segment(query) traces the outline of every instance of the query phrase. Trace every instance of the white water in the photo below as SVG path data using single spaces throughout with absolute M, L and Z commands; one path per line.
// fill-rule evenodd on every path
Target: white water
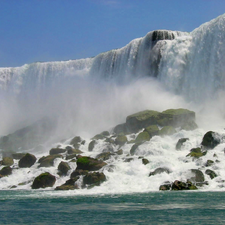
M 126 116 L 135 112 L 147 109 L 162 111 L 169 108 L 177 108 L 184 107 L 195 111 L 197 115 L 197 122 L 200 128 L 194 131 L 180 131 L 172 136 L 162 138 L 157 136 L 139 147 L 138 155 L 134 156 L 134 160 L 128 163 L 123 162 L 132 145 L 128 144 L 123 147 L 124 154 L 116 159 L 112 159 L 107 162 L 115 166 L 112 173 L 104 169 L 108 181 L 97 188 L 90 190 L 76 190 L 75 193 L 110 193 L 155 191 L 163 181 L 185 180 L 189 169 L 199 168 L 204 172 L 207 168 L 203 167 L 207 159 L 220 160 L 212 168 L 219 176 L 212 180 L 205 174 L 205 178 L 210 184 L 202 189 L 208 190 L 223 189 L 221 181 L 225 179 L 223 143 L 212 150 L 204 157 L 196 161 L 186 157 L 191 149 L 200 145 L 203 136 L 210 128 L 223 134 L 225 105 L 224 106 L 225 66 L 225 14 L 188 33 L 165 31 L 161 32 L 157 42 L 152 42 L 153 32 L 148 33 L 144 38 L 135 39 L 123 48 L 100 54 L 94 58 L 59 62 L 34 63 L 15 68 L 0 68 L 1 108 L 1 120 L 0 135 L 5 135 L 46 115 L 57 118 L 57 131 L 55 135 L 55 140 L 81 135 L 87 142 L 81 149 L 85 155 L 95 156 L 102 151 L 104 144 L 100 142 L 92 153 L 88 152 L 87 147 L 90 141 L 90 137 L 101 131 L 110 129 L 117 124 L 125 122 Z M 43 171 L 48 171 L 57 176 L 56 186 L 65 182 L 68 178 L 58 178 L 56 167 L 61 160 L 57 160 L 55 167 L 38 169 L 36 165 L 29 169 L 23 169 L 15 170 L 11 176 L 1 179 L 0 189 L 8 188 L 19 183 L 32 180 Z M 165 166 L 171 169 L 171 174 L 162 173 L 156 176 L 148 177 L 149 173 L 159 166 Z M 188 136 L 189 140 L 182 151 L 175 150 L 177 139 Z M 51 145 L 47 145 L 44 153 L 37 152 L 36 156 L 46 155 L 51 146 L 57 146 L 56 142 Z M 151 163 L 146 165 L 142 164 L 138 156 L 145 156 Z M 30 188 L 30 184 L 18 186 L 19 189 Z M 70 163 L 71 167 L 75 169 L 77 163 Z M 215 152 L 218 158 L 212 156 Z

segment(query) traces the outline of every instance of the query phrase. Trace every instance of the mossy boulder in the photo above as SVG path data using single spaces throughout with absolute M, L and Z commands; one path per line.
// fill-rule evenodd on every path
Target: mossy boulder
M 91 171 L 95 171 L 101 169 L 103 166 L 108 165 L 106 163 L 100 160 L 95 159 L 90 157 L 84 156 L 77 159 L 77 169 L 87 170 Z
M 118 124 L 113 130 L 114 133 L 118 135 L 121 135 L 119 134 L 124 135 L 129 133 L 125 123 L 121 124 Z
M 97 141 L 96 140 L 92 140 L 89 144 L 88 147 L 88 151 L 93 151 L 94 148 L 97 143 Z
M 144 131 L 140 133 L 139 133 L 135 140 L 136 145 L 137 144 L 141 144 L 145 142 L 150 140 L 151 138 L 148 132 Z
M 1 160 L 1 164 L 6 166 L 10 166 L 14 164 L 14 161 L 12 157 L 3 157 L 2 162 Z
M 86 187 L 91 188 L 95 186 L 99 186 L 102 182 L 106 181 L 106 177 L 104 173 L 100 172 L 102 173 L 96 172 L 92 172 L 94 173 L 89 173 L 83 177 L 83 187 Z
M 59 186 L 56 187 L 55 190 L 70 190 L 79 189 L 78 185 L 74 183 L 78 180 L 78 176 L 77 178 L 70 179 L 66 181 L 63 185 Z
M 177 132 L 176 131 L 174 128 L 175 127 L 170 126 L 164 126 L 158 133 L 158 135 L 163 136 L 172 135 Z
M 158 174 L 165 173 L 169 174 L 170 172 L 170 170 L 168 168 L 164 167 L 160 167 L 156 169 L 152 172 L 150 172 L 149 176 L 153 176 Z
M 57 158 L 62 158 L 62 155 L 48 155 L 50 156 L 45 156 L 39 159 L 38 163 L 40 163 L 39 167 L 50 167 L 54 166 L 54 160 Z
M 143 111 L 130 115 L 126 118 L 126 126 L 128 131 L 132 133 L 136 133 L 137 132 L 141 129 L 145 128 L 151 125 L 156 125 L 157 123 L 157 117 L 159 113 L 159 112 L 151 110 L 147 110 Z
M 151 125 L 147 127 L 146 127 L 144 131 L 148 132 L 149 136 L 152 137 L 156 135 L 158 135 L 159 131 L 159 129 L 157 125 Z
M 189 155 L 188 153 L 187 158 L 189 156 L 194 158 L 198 158 L 206 155 L 207 152 L 206 151 L 202 151 L 201 148 L 193 148 L 192 150 L 191 148 Z
M 62 175 L 64 176 L 67 175 L 68 171 L 71 169 L 68 163 L 66 162 L 61 161 L 59 165 L 58 164 L 58 169 L 59 173 L 57 174 Z
M 53 155 L 65 153 L 67 150 L 66 149 L 58 148 L 52 148 L 49 152 L 50 155 Z
M 46 172 L 47 173 L 43 173 L 39 175 L 39 176 L 35 178 L 31 187 L 33 188 L 31 189 L 37 189 L 41 188 L 52 187 L 55 183 L 56 179 L 55 176 L 51 175 L 50 173 Z
M 205 174 L 209 175 L 211 179 L 213 179 L 218 176 L 217 175 L 213 170 L 208 169 L 205 171 Z
M 10 166 L 7 166 L 3 167 L 0 171 L 0 177 L 8 176 L 12 174 L 12 168 Z
M 28 153 L 26 154 L 20 159 L 18 164 L 20 168 L 29 168 L 34 165 L 37 159 L 33 154 Z
M 115 140 L 115 144 L 120 146 L 124 145 L 127 141 L 127 137 L 124 135 L 118 135 Z
M 161 126 L 167 126 L 180 127 L 190 122 L 195 121 L 195 112 L 186 109 L 180 108 L 178 109 L 169 109 L 164 111 L 157 116 L 157 124 Z
M 177 143 L 176 146 L 176 150 L 181 150 L 181 149 L 185 142 L 189 140 L 189 138 L 180 138 Z
M 215 148 L 219 143 L 220 145 L 220 137 L 218 133 L 212 131 L 208 131 L 204 136 L 202 140 L 201 144 L 206 150 Z
M 184 190 L 197 190 L 198 188 L 189 181 L 187 182 L 186 183 L 178 180 L 175 180 L 172 184 L 171 189 L 175 191 Z

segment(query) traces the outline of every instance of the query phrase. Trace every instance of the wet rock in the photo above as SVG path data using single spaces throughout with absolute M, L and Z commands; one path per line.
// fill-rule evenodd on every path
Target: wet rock
M 135 140 L 136 145 L 137 144 L 141 144 L 145 142 L 150 140 L 151 137 L 150 136 L 148 132 L 144 131 L 140 133 L 139 133 Z
M 101 133 L 96 135 L 91 139 L 96 140 L 101 140 L 107 138 L 109 136 L 109 132 L 108 131 L 104 131 Z
M 3 157 L 3 161 L 2 159 L 1 164 L 6 166 L 10 166 L 14 164 L 13 158 L 9 157 Z
M 106 160 L 110 159 L 111 156 L 114 155 L 113 153 L 109 152 L 105 152 L 98 154 L 96 157 L 96 159 L 105 161 Z
M 77 169 L 71 173 L 70 177 L 71 179 L 74 178 L 78 177 L 82 175 L 87 175 L 88 174 L 88 170 L 78 169 Z
M 67 155 L 66 157 L 66 161 L 67 160 L 73 159 L 77 157 L 77 154 L 70 154 L 72 155 Z
M 104 173 L 100 172 L 102 173 L 96 172 L 92 172 L 94 173 L 89 173 L 83 177 L 83 187 L 86 187 L 91 188 L 95 186 L 99 186 L 102 182 L 106 181 L 106 175 L 105 177 Z
M 105 162 L 89 157 L 84 156 L 77 159 L 77 169 L 81 169 L 85 170 L 94 171 L 101 169 L 103 166 L 108 165 Z
M 127 137 L 124 135 L 118 135 L 115 140 L 115 144 L 120 146 L 124 145 L 127 141 Z
M 8 176 L 12 174 L 12 168 L 10 166 L 7 166 L 3 167 L 0 171 L 0 178 L 6 176 Z
M 191 156 L 189 157 L 198 158 L 206 155 L 207 152 L 205 151 L 206 152 L 202 152 L 201 148 L 194 148 L 190 150 L 190 153 L 185 157 Z
M 172 135 L 177 132 L 176 131 L 172 126 L 171 126 L 165 126 L 159 131 L 158 135 L 161 136 Z
M 123 150 L 121 149 L 115 152 L 117 155 L 122 155 L 123 154 Z
M 164 172 L 169 174 L 170 172 L 170 170 L 168 168 L 164 167 L 160 167 L 156 169 L 152 172 L 150 172 L 149 176 L 151 176 L 159 174 L 164 173 Z
M 156 119 L 159 113 L 159 112 L 151 110 L 145 110 L 131 115 L 126 118 L 126 126 L 129 132 L 134 133 L 138 132 L 139 130 L 147 127 L 151 125 L 156 125 L 157 123 L 157 119 Z
M 40 158 L 38 162 L 40 163 L 39 167 L 50 167 L 54 166 L 54 160 L 57 158 L 62 158 L 62 155 L 51 155 L 44 157 Z
M 28 153 L 26 154 L 20 159 L 18 164 L 20 168 L 29 168 L 34 165 L 37 159 L 36 158 L 33 154 Z
M 125 157 L 124 162 L 130 162 L 134 160 L 134 158 L 126 158 Z
M 49 152 L 50 155 L 54 155 L 64 153 L 66 152 L 66 149 L 58 148 L 52 148 Z
M 204 174 L 202 173 L 203 172 L 197 169 L 192 169 L 190 170 L 192 174 L 192 175 L 188 180 L 194 183 L 203 183 L 205 181 Z
M 96 140 L 92 140 L 89 144 L 88 147 L 88 151 L 93 151 L 94 148 L 97 143 Z
M 171 190 L 172 184 L 168 181 L 166 182 L 163 183 L 165 184 L 160 185 L 159 190 L 163 191 L 170 190 Z
M 208 169 L 205 171 L 205 174 L 209 175 L 211 179 L 213 179 L 218 176 L 217 175 L 213 170 Z
M 79 136 L 74 137 L 70 142 L 70 146 L 71 145 L 76 149 L 78 149 L 79 148 L 82 141 L 81 137 Z
M 175 180 L 172 184 L 172 185 L 171 189 L 174 190 L 195 190 L 198 188 L 190 182 L 191 181 L 184 183 L 186 182 L 178 181 L 180 180 Z
M 218 133 L 212 131 L 208 131 L 204 136 L 202 140 L 202 143 L 201 144 L 206 150 L 215 148 L 219 143 L 220 145 L 220 138 Z
M 43 173 L 39 175 L 39 176 L 35 178 L 31 187 L 33 188 L 31 189 L 37 189 L 41 188 L 52 187 L 55 183 L 56 179 L 55 176 L 51 175 L 50 173 L 46 172 L 47 173 Z
M 185 124 L 189 122 L 195 121 L 195 112 L 185 109 L 181 108 L 179 109 L 170 109 L 166 110 L 159 114 L 158 113 L 157 120 L 157 124 L 161 126 L 167 126 L 180 127 Z
M 83 152 L 78 149 L 69 149 L 68 151 L 67 149 L 67 154 L 82 154 Z
M 197 124 L 193 121 L 190 121 L 186 123 L 181 126 L 182 131 L 183 130 L 185 130 L 189 131 L 194 130 L 198 128 Z
M 130 154 L 131 155 L 133 156 L 136 152 L 137 148 L 141 145 L 139 144 L 135 144 L 131 147 Z
M 76 178 L 70 179 L 66 181 L 63 185 L 59 186 L 56 187 L 55 190 L 70 190 L 79 189 L 79 187 L 74 183 L 79 179 L 78 177 Z
M 144 131 L 148 132 L 149 136 L 152 137 L 156 135 L 158 135 L 159 131 L 159 129 L 157 125 L 151 125 L 147 127 L 146 127 Z
M 176 150 L 181 150 L 182 147 L 185 142 L 189 140 L 189 138 L 180 138 L 177 143 L 176 146 Z
M 215 163 L 214 162 L 213 160 L 207 160 L 206 164 L 204 165 L 207 167 L 211 166 Z
M 143 157 L 142 162 L 145 166 L 146 165 L 149 163 L 149 160 L 144 158 Z
M 62 175 L 64 176 L 67 175 L 68 171 L 71 169 L 68 163 L 66 162 L 62 162 L 64 161 L 60 162 L 59 166 L 58 164 L 58 169 L 59 173 L 57 174 Z
M 119 135 L 123 135 L 128 134 L 128 131 L 125 122 L 124 124 L 120 124 L 116 126 L 113 130 L 113 132 Z

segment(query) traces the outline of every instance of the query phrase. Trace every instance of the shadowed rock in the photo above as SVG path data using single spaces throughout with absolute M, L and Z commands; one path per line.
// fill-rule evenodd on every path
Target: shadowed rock
M 41 174 L 37 177 L 35 179 L 31 187 L 33 188 L 31 189 L 37 189 L 41 188 L 52 187 L 55 183 L 56 179 L 55 176 L 51 175 L 50 173 L 46 172 L 47 173 L 43 173 Z
M 19 161 L 19 167 L 22 168 L 28 168 L 32 166 L 33 166 L 37 159 L 36 158 L 33 154 L 28 153 L 22 157 Z

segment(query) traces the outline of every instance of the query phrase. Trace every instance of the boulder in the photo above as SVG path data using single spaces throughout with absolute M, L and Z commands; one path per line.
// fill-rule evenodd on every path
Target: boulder
M 83 177 L 83 187 L 86 187 L 91 188 L 95 186 L 99 186 L 102 182 L 106 181 L 106 175 L 105 177 L 104 173 L 100 172 L 102 173 L 96 172 L 92 172 L 94 173 L 89 173 Z
M 117 134 L 118 135 L 123 135 L 128 134 L 128 131 L 125 123 L 121 124 L 120 124 L 116 126 L 113 130 L 113 132 Z
M 132 155 L 133 156 L 136 152 L 137 148 L 141 145 L 138 143 L 137 143 L 133 145 L 130 150 L 130 155 Z
M 149 160 L 144 158 L 143 157 L 142 162 L 145 166 L 146 165 L 149 163 Z
M 31 189 L 37 189 L 41 188 L 52 187 L 55 183 L 56 179 L 55 176 L 51 175 L 50 173 L 46 172 L 47 173 L 43 173 L 39 175 L 39 176 L 35 178 L 31 187 L 33 188 Z
M 201 144 L 206 150 L 215 148 L 219 143 L 220 145 L 220 137 L 218 133 L 212 131 L 208 131 L 204 136 L 202 140 Z
M 95 159 L 90 157 L 84 156 L 77 159 L 77 169 L 87 170 L 91 171 L 95 171 L 101 169 L 103 166 L 108 165 L 106 163 L 100 160 Z
M 206 155 L 207 152 L 205 151 L 206 152 L 202 152 L 201 148 L 194 148 L 190 150 L 190 153 L 185 157 L 191 156 L 189 157 L 198 158 Z
M 120 146 L 124 145 L 127 141 L 127 137 L 124 135 L 118 135 L 115 140 L 115 144 Z
M 77 154 L 70 154 L 72 155 L 67 155 L 66 157 L 66 161 L 67 160 L 73 159 L 77 157 Z
M 80 189 L 77 187 L 79 186 L 74 183 L 80 178 L 72 178 L 74 179 L 70 179 L 66 181 L 63 185 L 59 186 L 56 187 L 55 190 L 69 190 Z
M 75 149 L 80 147 L 80 145 L 82 141 L 81 137 L 79 136 L 74 137 L 70 142 L 70 146 L 71 144 Z
M 161 126 L 167 126 L 180 127 L 184 125 L 189 122 L 195 121 L 195 112 L 186 109 L 180 108 L 178 109 L 169 109 L 164 111 L 157 116 L 157 124 Z
M 93 140 L 89 143 L 88 147 L 88 151 L 93 151 L 94 147 L 97 143 L 97 141 L 95 140 Z
M 10 166 L 14 164 L 14 162 L 13 158 L 9 157 L 3 157 L 3 161 L 2 159 L 1 164 L 6 166 Z
M 208 169 L 205 171 L 205 174 L 209 175 L 211 179 L 213 179 L 218 176 L 217 175 L 213 170 Z
M 174 128 L 175 127 L 170 126 L 164 126 L 158 133 L 159 136 L 163 136 L 172 135 L 177 132 L 176 131 Z
M 122 155 L 123 154 L 123 150 L 121 149 L 120 149 L 114 153 L 118 154 L 116 155 Z
M 195 190 L 198 188 L 190 182 L 185 182 L 187 183 L 177 180 L 175 180 L 172 184 L 172 185 L 171 189 L 174 190 Z
M 185 142 L 189 140 L 189 138 L 180 138 L 177 143 L 176 146 L 176 150 L 181 150 L 182 147 Z
M 156 169 L 152 172 L 150 172 L 149 176 L 151 176 L 159 174 L 164 173 L 164 172 L 168 174 L 170 173 L 170 170 L 168 168 L 164 167 L 160 167 Z
M 50 167 L 54 166 L 54 160 L 57 158 L 62 158 L 62 155 L 48 155 L 50 156 L 43 157 L 39 159 L 38 163 L 40 163 L 39 167 Z
M 144 131 L 148 132 L 149 136 L 152 137 L 156 135 L 158 135 L 159 131 L 159 129 L 157 125 L 151 125 L 147 127 L 146 127 Z
M 136 133 L 137 132 L 141 129 L 145 128 L 151 125 L 156 125 L 157 123 L 157 117 L 159 113 L 159 112 L 151 110 L 147 110 L 143 111 L 130 115 L 126 118 L 126 126 L 128 131 L 132 133 Z
M 49 152 L 50 155 L 54 155 L 64 153 L 66 152 L 66 149 L 58 148 L 52 148 Z
M 145 142 L 150 140 L 151 138 L 148 132 L 144 131 L 140 133 L 139 133 L 135 140 L 135 143 L 140 144 L 144 143 Z
M 192 169 L 190 170 L 192 174 L 190 178 L 188 180 L 196 184 L 197 183 L 203 183 L 205 180 L 204 175 L 200 170 L 196 169 Z
M 103 160 L 103 161 L 107 160 L 113 155 L 115 155 L 113 153 L 109 152 L 103 152 L 99 154 L 95 157 L 95 158 L 99 160 Z
M 72 149 L 74 148 L 67 150 L 67 154 L 70 154 L 68 155 L 73 154 L 82 154 L 83 152 L 78 149 Z
M 67 175 L 68 171 L 71 169 L 68 163 L 66 162 L 61 161 L 59 165 L 58 166 L 59 175 L 63 175 L 63 176 Z
M 37 159 L 36 158 L 33 154 L 28 153 L 26 154 L 20 159 L 18 164 L 20 168 L 29 168 L 34 165 Z
M 7 166 L 3 167 L 0 171 L 0 177 L 8 176 L 12 174 L 12 168 L 10 166 Z
M 71 173 L 70 177 L 71 179 L 74 178 L 78 177 L 82 175 L 87 175 L 88 174 L 88 170 L 77 169 Z
M 207 167 L 211 166 L 215 163 L 214 162 L 213 160 L 207 160 L 206 164 L 204 165 Z
M 160 185 L 159 190 L 166 191 L 166 190 L 170 190 L 172 186 L 172 184 L 168 181 L 164 183 L 165 184 Z

